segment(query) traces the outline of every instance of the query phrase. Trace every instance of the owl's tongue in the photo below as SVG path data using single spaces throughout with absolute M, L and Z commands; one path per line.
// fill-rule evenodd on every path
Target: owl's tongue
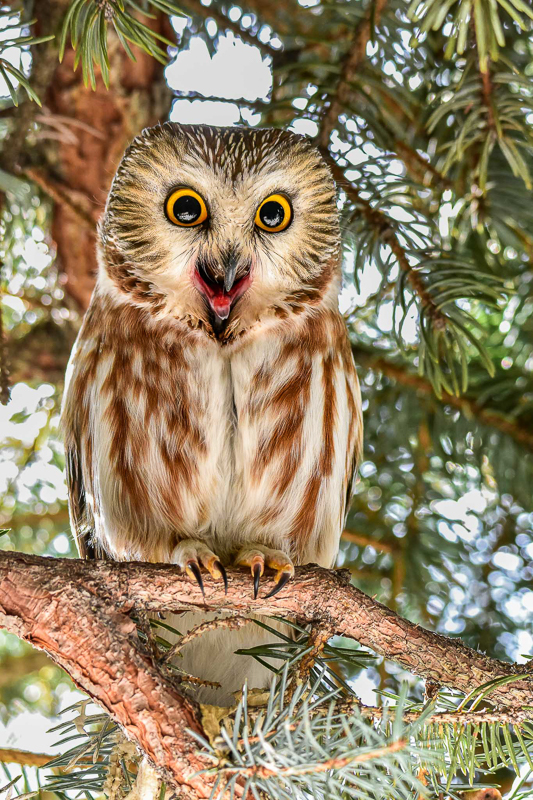
M 202 290 L 205 295 L 207 300 L 213 311 L 219 319 L 226 320 L 230 314 L 231 308 L 235 293 L 233 289 L 228 292 L 225 291 L 223 287 L 215 283 L 208 283 L 201 279 L 202 286 Z
M 229 315 L 231 308 L 232 299 L 230 295 L 225 293 L 224 291 L 220 291 L 220 293 L 208 298 L 211 306 L 216 315 L 222 320 L 226 320 Z
M 196 286 L 206 298 L 215 315 L 222 321 L 226 320 L 230 315 L 232 304 L 249 288 L 251 281 L 251 276 L 249 271 L 243 277 L 236 281 L 228 291 L 221 285 L 210 279 L 206 274 L 195 269 L 194 276 L 194 281 Z

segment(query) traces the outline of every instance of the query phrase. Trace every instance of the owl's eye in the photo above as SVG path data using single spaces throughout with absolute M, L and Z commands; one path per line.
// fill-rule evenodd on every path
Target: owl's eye
M 193 190 L 188 188 L 181 188 L 173 191 L 166 201 L 165 208 L 167 218 L 176 225 L 184 227 L 192 227 L 200 224 L 205 221 L 208 215 L 205 202 L 201 196 Z
M 285 230 L 291 222 L 292 216 L 292 211 L 291 206 L 287 198 L 280 194 L 274 194 L 267 197 L 261 204 L 257 210 L 255 218 L 255 224 L 264 231 L 271 232 L 277 232 Z

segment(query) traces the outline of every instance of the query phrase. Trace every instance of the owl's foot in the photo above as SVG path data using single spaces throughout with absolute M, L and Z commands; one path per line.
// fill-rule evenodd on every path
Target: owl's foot
M 294 575 L 294 566 L 290 558 L 282 551 L 271 549 L 262 545 L 254 545 L 243 547 L 237 555 L 235 562 L 237 566 L 243 566 L 250 567 L 254 581 L 254 599 L 256 599 L 259 591 L 259 581 L 266 567 L 276 570 L 276 583 L 273 589 L 266 595 L 265 599 L 272 597 L 280 591 Z
M 178 565 L 191 579 L 194 578 L 197 582 L 205 598 L 204 588 L 200 566 L 204 567 L 211 575 L 216 580 L 223 580 L 226 594 L 228 585 L 226 572 L 218 556 L 211 551 L 203 542 L 191 539 L 186 539 L 178 543 L 173 551 L 170 559 L 171 563 Z

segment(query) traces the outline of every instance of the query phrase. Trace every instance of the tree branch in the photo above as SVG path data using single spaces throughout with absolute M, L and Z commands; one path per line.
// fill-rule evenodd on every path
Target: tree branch
M 0 748 L 0 763 L 15 763 L 22 766 L 39 767 L 43 767 L 55 757 L 50 754 L 42 754 L 11 748 Z
M 126 615 L 133 610 L 175 613 L 194 610 L 232 610 L 242 613 L 261 613 L 325 626 L 334 634 L 354 639 L 419 676 L 466 693 L 488 681 L 516 675 L 517 680 L 494 688 L 488 698 L 493 704 L 533 706 L 533 677 L 527 668 L 493 659 L 464 645 L 459 641 L 424 629 L 403 618 L 349 584 L 344 571 L 330 571 L 311 565 L 297 568 L 294 580 L 274 598 L 253 600 L 249 573 L 231 571 L 227 596 L 221 583 L 204 576 L 206 595 L 173 565 L 54 559 L 0 551 L 0 625 L 48 652 L 86 692 L 103 705 L 155 763 L 162 765 L 174 783 L 190 784 L 193 762 L 198 766 L 191 739 L 183 730 L 187 727 L 200 730 L 194 706 L 180 695 L 149 660 L 136 639 L 134 625 Z M 274 586 L 270 578 L 263 585 L 261 595 Z M 184 752 L 177 748 L 173 737 L 177 737 Z
M 4 326 L 2 307 L 2 293 L 0 284 L 0 403 L 6 406 L 9 401 L 10 395 L 10 365 L 8 357 L 8 353 L 7 338 Z M 3 265 L 0 261 L 0 279 Z
M 35 324 L 22 336 L 16 337 L 12 331 L 8 343 L 8 357 L 10 365 L 10 373 L 13 384 L 20 381 L 33 383 L 38 382 L 47 382 L 62 385 L 64 381 L 65 372 L 70 352 L 75 341 L 76 331 L 74 325 L 69 323 L 57 324 L 51 316 L 47 316 Z
M 93 234 L 96 230 L 97 225 L 95 217 L 99 215 L 100 211 L 96 214 L 86 210 L 81 203 L 77 202 L 67 188 L 58 181 L 56 181 L 42 171 L 34 168 L 26 168 L 22 173 L 45 192 L 55 203 L 65 205 L 85 228 Z
M 208 798 L 213 787 L 208 778 L 194 774 L 212 765 L 197 756 L 198 743 L 188 731 L 203 732 L 195 706 L 176 691 L 171 681 L 166 678 L 143 650 L 137 636 L 135 623 L 123 613 L 117 611 L 104 592 L 93 592 L 81 576 L 94 567 L 94 563 L 42 558 L 28 559 L 17 554 L 12 558 L 5 552 L 1 554 L 0 605 L 0 625 L 48 653 L 56 663 L 65 669 L 78 686 L 104 707 L 161 772 L 166 781 L 175 787 L 183 789 L 181 797 Z M 68 574 L 74 563 L 83 568 L 75 574 L 82 581 L 72 580 Z M 48 569 L 52 564 L 59 569 Z
M 394 543 L 387 542 L 364 535 L 351 530 L 345 529 L 342 534 L 342 540 L 351 542 L 361 547 L 371 546 L 376 550 L 380 552 L 393 553 L 397 549 Z
M 513 708 L 501 709 L 485 709 L 473 711 L 455 711 L 445 712 L 439 711 L 429 715 L 426 714 L 425 724 L 436 726 L 450 725 L 457 727 L 472 725 L 494 724 L 499 725 L 518 725 L 531 720 L 531 711 Z M 335 705 L 335 714 L 353 715 L 355 708 L 360 712 L 361 716 L 374 722 L 386 719 L 391 723 L 395 718 L 395 709 L 388 706 L 367 706 L 358 702 L 356 698 L 341 698 Z M 403 711 L 401 717 L 404 724 L 416 724 L 420 719 L 422 712 L 418 711 Z M 259 736 L 247 736 L 247 743 L 253 744 L 261 740 Z M 288 730 L 294 731 L 302 723 L 298 722 L 288 725 Z M 250 718 L 255 719 L 261 713 L 261 709 L 250 712 Z M 261 737 L 269 739 L 275 732 L 261 732 Z M 322 709 L 316 708 L 311 711 L 312 715 L 320 713 Z
M 369 224 L 379 235 L 383 243 L 388 245 L 396 258 L 400 268 L 406 275 L 412 289 L 419 299 L 426 312 L 433 320 L 436 327 L 442 329 L 447 327 L 447 319 L 438 306 L 425 284 L 422 276 L 411 264 L 397 234 L 389 216 L 373 206 L 362 197 L 355 185 L 346 178 L 343 170 L 331 156 L 327 150 L 322 149 L 322 153 L 329 165 L 336 183 L 344 190 L 357 209 L 365 218 Z
M 484 407 L 473 398 L 463 395 L 459 396 L 447 394 L 444 390 L 439 404 L 451 406 L 460 410 L 466 417 L 475 418 L 482 424 L 493 428 L 510 437 L 521 446 L 533 451 L 533 433 L 530 428 L 523 426 L 495 410 Z M 433 387 L 427 379 L 411 372 L 407 369 L 384 358 L 376 355 L 358 346 L 353 346 L 352 350 L 356 362 L 370 369 L 381 372 L 387 377 L 402 385 L 429 396 L 435 397 Z M 375 547 L 380 550 L 378 542 Z
M 445 712 L 437 712 L 427 717 L 427 724 L 438 725 L 467 725 L 496 724 L 507 725 L 511 724 L 518 725 L 523 722 L 531 719 L 531 711 L 504 708 L 500 709 L 485 709 L 473 711 Z M 362 716 L 373 720 L 381 720 L 386 716 L 394 718 L 389 708 L 358 705 L 359 710 Z M 402 718 L 405 723 L 416 723 L 422 715 L 416 711 L 409 711 L 402 714 Z M 339 704 L 339 710 L 343 708 L 342 704 Z
M 405 749 L 407 742 L 400 739 L 390 743 L 385 747 L 362 753 L 356 756 L 352 754 L 344 758 L 334 758 L 326 760 L 320 764 L 310 764 L 296 767 L 270 768 L 264 765 L 255 765 L 251 767 L 240 766 L 223 768 L 222 772 L 229 774 L 238 774 L 242 777 L 258 776 L 264 779 L 275 776 L 279 777 L 298 776 L 314 773 L 342 769 L 349 765 L 363 763 L 376 759 L 382 758 L 389 754 Z
M 242 26 L 239 21 L 235 22 L 230 19 L 227 15 L 214 5 L 204 6 L 201 3 L 191 2 L 191 0 L 185 0 L 184 7 L 187 14 L 193 18 L 200 19 L 204 21 L 211 19 L 215 21 L 220 29 L 231 31 L 244 42 L 258 48 L 264 56 L 276 57 L 280 51 L 263 42 L 255 35 Z
M 388 0 L 371 0 L 370 5 L 364 17 L 357 26 L 350 46 L 343 60 L 340 77 L 334 95 L 329 98 L 329 103 L 320 124 L 317 136 L 317 146 L 324 150 L 328 149 L 330 137 L 337 123 L 338 117 L 345 109 L 351 89 L 351 85 L 355 78 L 359 67 L 366 56 L 366 49 L 371 37 L 374 26 L 378 24 L 382 13 Z

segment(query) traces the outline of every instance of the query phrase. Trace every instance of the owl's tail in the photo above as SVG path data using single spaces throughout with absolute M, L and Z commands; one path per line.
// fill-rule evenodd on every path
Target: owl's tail
M 236 631 L 221 627 L 203 632 L 184 645 L 174 662 L 185 674 L 205 681 L 207 685 L 198 685 L 191 683 L 192 688 L 190 694 L 200 703 L 227 707 L 235 705 L 236 700 L 235 693 L 239 692 L 246 682 L 249 689 L 269 689 L 274 673 L 250 655 L 237 655 L 235 651 L 279 642 L 275 635 L 259 627 L 251 617 L 249 621 Z M 183 635 L 205 622 L 222 615 L 214 613 L 193 613 L 165 617 L 165 623 L 176 629 Z M 275 623 L 269 620 L 269 626 L 278 629 L 287 637 L 290 630 L 287 626 Z M 272 664 L 274 670 L 281 665 L 278 659 L 264 659 Z M 165 637 L 173 643 L 180 639 L 165 631 Z M 211 684 L 220 684 L 219 688 Z

